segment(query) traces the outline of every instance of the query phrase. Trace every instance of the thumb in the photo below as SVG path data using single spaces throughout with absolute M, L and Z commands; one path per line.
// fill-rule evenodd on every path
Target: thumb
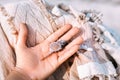
M 18 45 L 24 47 L 22 46 L 26 46 L 26 43 L 28 32 L 26 24 L 22 23 L 21 25 L 20 23 L 20 29 L 18 37 L 18 42 L 17 43 Z

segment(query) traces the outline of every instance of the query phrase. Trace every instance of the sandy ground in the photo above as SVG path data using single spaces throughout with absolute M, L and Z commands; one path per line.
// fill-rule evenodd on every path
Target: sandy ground
M 120 0 L 45 0 L 48 1 L 50 3 L 55 5 L 59 3 L 64 3 L 68 5 L 72 5 L 75 9 L 79 10 L 90 9 L 94 9 L 101 12 L 102 14 L 103 12 L 103 21 L 104 23 L 116 37 L 119 42 L 120 38 L 120 37 L 117 36 L 120 36 L 120 30 L 119 32 L 120 28 Z M 0 4 L 4 4 L 17 1 L 23 1 L 21 0 L 0 0 Z

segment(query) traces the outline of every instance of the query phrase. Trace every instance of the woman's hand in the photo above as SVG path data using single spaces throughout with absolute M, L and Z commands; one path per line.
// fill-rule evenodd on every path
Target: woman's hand
M 82 38 L 79 36 L 77 37 L 73 40 L 62 50 L 61 51 L 50 54 L 49 55 L 50 51 L 50 43 L 54 42 L 58 40 L 63 40 L 68 41 L 72 39 L 70 38 L 72 38 L 80 32 L 79 28 L 74 28 L 70 25 L 67 25 L 61 28 L 54 33 L 45 40 L 39 44 L 33 47 L 30 47 L 30 48 L 26 46 L 26 43 L 28 32 L 27 28 L 25 24 L 21 24 L 20 27 L 20 31 L 18 33 L 17 37 L 17 41 L 14 45 L 16 56 L 16 70 L 17 68 L 19 69 L 26 73 L 31 79 L 38 79 L 42 80 L 46 78 L 51 74 L 65 61 L 76 52 L 78 51 L 79 47 L 79 46 L 82 42 Z

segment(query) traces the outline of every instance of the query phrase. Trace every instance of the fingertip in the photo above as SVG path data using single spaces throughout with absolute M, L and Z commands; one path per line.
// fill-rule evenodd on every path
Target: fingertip
M 73 27 L 74 31 L 75 32 L 79 33 L 80 32 L 80 28 L 76 27 Z
M 20 26 L 25 26 L 27 24 L 25 23 L 20 23 Z
M 21 23 L 20 25 L 20 29 L 18 39 L 18 44 L 21 45 L 26 45 L 27 35 L 28 35 L 28 31 L 27 27 L 25 23 Z
M 71 52 L 71 57 L 72 55 L 73 54 L 78 51 L 80 45 L 76 45 L 78 44 L 75 45 L 70 48 Z
M 66 24 L 65 27 L 72 28 L 72 25 L 70 24 Z
M 81 44 L 84 40 L 82 36 L 79 36 L 80 38 Z
M 21 23 L 20 26 L 20 32 L 21 30 L 23 34 L 27 34 L 28 30 L 27 29 L 27 25 L 25 23 Z
M 81 36 L 81 43 L 85 42 L 84 41 L 84 40 Z
M 26 23 L 20 23 L 20 27 L 27 27 Z

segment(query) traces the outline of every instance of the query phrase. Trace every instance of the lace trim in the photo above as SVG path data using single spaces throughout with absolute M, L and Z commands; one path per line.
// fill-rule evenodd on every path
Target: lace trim
M 86 78 L 92 76 L 99 75 L 103 75 L 108 76 L 112 75 L 116 76 L 116 71 L 114 67 L 110 61 L 102 64 L 101 64 L 97 62 L 91 62 L 83 65 L 77 66 L 77 69 L 79 76 L 80 79 Z

